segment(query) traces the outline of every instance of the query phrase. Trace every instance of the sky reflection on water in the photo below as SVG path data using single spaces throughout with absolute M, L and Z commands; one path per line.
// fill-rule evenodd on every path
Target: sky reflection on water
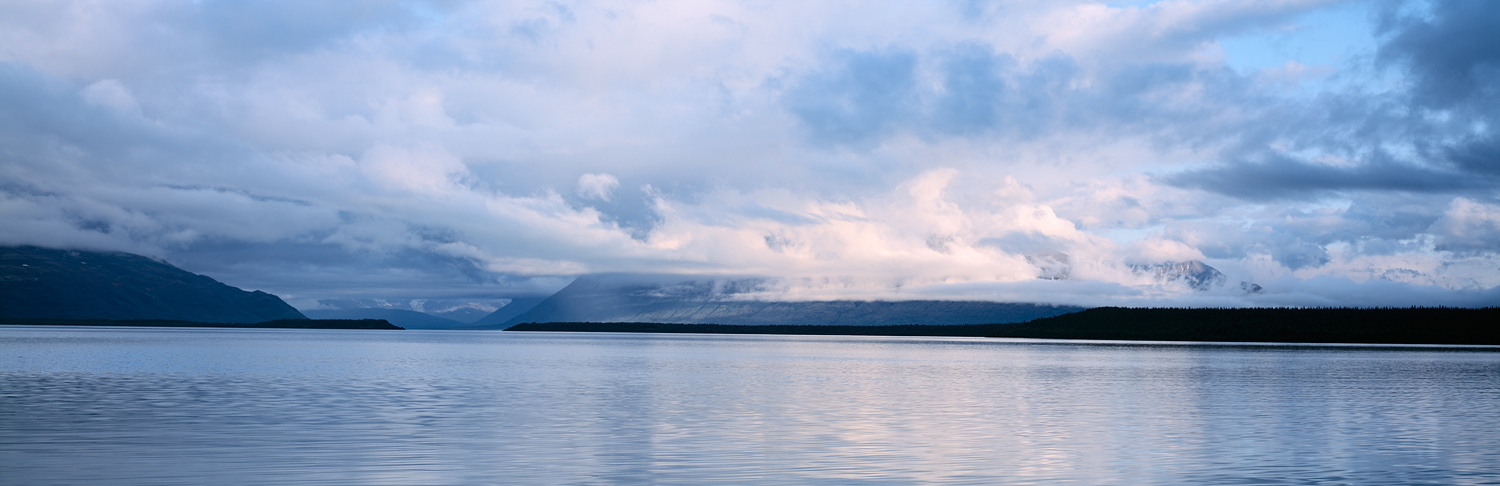
M 1480 484 L 1500 482 L 1500 356 L 1492 350 L 1437 348 L 1133 345 L 930 338 L 261 330 L 38 328 L 0 327 L 0 484 L 227 484 L 399 484 L 518 483 L 542 484 L 699 483 L 954 484 Z

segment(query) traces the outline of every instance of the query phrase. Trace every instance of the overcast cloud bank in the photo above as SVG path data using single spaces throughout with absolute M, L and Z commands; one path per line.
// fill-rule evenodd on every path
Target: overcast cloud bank
M 1086 305 L 1497 305 L 1500 295 L 1500 13 L 1500 3 L 1484 1 L 1378 2 L 1224 0 L 1124 6 L 1079 2 L 825 3 L 808 6 L 730 2 L 7 2 L 0 14 L 0 243 L 131 251 L 156 256 L 239 287 L 270 291 L 305 309 L 324 299 L 430 299 L 487 302 L 557 290 L 578 274 L 607 272 L 764 276 L 772 281 L 754 299 L 974 299 Z M 1143 265 L 1201 260 L 1223 272 L 1227 283 L 1204 291 L 1138 271 Z M 1322 33 L 1339 32 L 1336 49 Z

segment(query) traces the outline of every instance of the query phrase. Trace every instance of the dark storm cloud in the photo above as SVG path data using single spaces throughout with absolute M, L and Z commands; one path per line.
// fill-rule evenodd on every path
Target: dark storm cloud
M 1456 166 L 1464 170 L 1495 179 L 1500 179 L 1500 133 L 1486 137 L 1475 137 L 1457 146 L 1447 148 L 1443 152 L 1447 159 Z
M 945 92 L 935 101 L 934 114 L 935 122 L 942 130 L 963 134 L 979 131 L 996 125 L 1000 120 L 999 107 L 1013 90 L 1001 75 L 1014 70 L 1015 60 L 1009 56 L 997 55 L 984 46 L 974 45 L 965 45 L 958 48 L 949 56 L 941 62 Z
M 1225 106 L 1257 101 L 1246 82 L 1225 68 L 1163 62 L 1117 65 L 1088 74 L 1071 55 L 1056 53 L 1021 63 L 1011 56 L 977 43 L 962 43 L 956 46 L 922 53 L 875 51 L 841 51 L 825 58 L 825 70 L 803 75 L 782 95 L 782 102 L 799 120 L 815 144 L 864 146 L 901 132 L 932 139 L 949 137 L 1029 139 L 1074 131 L 1108 130 L 1117 134 L 1155 133 L 1176 139 L 1225 136 L 1214 114 Z M 1197 92 L 1201 100 L 1174 102 L 1182 92 Z M 930 75 L 932 83 L 924 83 L 924 75 Z M 1170 134 L 1163 132 L 1163 127 L 1174 127 Z
M 1433 3 L 1430 17 L 1388 15 L 1385 28 L 1391 32 L 1390 40 L 1380 48 L 1379 56 L 1382 60 L 1406 73 L 1412 82 L 1409 94 L 1414 112 L 1443 117 L 1437 135 L 1456 138 L 1451 144 L 1439 145 L 1432 154 L 1435 159 L 1464 171 L 1489 178 L 1492 183 L 1500 176 L 1500 27 L 1500 2 L 1480 0 L 1453 0 Z
M 1415 82 L 1412 92 L 1413 97 L 1422 107 L 1447 108 L 1478 99 L 1493 100 L 1500 92 L 1500 28 L 1496 28 L 1500 17 L 1500 3 L 1488 0 L 1447 0 L 1433 2 L 1430 20 L 1417 15 L 1403 16 L 1394 12 L 1387 12 L 1383 27 L 1391 33 L 1390 39 L 1379 51 L 1380 58 L 1405 68 Z
M 915 70 L 916 56 L 908 52 L 868 52 L 840 51 L 831 56 L 830 66 L 827 70 L 806 75 L 782 97 L 784 105 L 803 122 L 815 140 L 833 144 L 856 144 L 885 136 L 910 121 L 916 107 Z
M 1256 161 L 1237 161 L 1217 167 L 1193 170 L 1161 178 L 1165 182 L 1184 187 L 1197 188 L 1245 199 L 1315 199 L 1327 196 L 1330 191 L 1379 191 L 1448 192 L 1479 187 L 1487 187 L 1483 181 L 1477 181 L 1462 174 L 1443 172 L 1401 163 L 1388 156 L 1382 155 L 1369 162 L 1350 167 L 1336 166 L 1310 162 L 1275 153 L 1265 153 Z
M 1234 149 L 1226 152 L 1226 163 L 1162 178 L 1163 182 L 1248 199 L 1311 199 L 1342 191 L 1401 191 L 1483 195 L 1500 183 L 1500 99 L 1500 29 L 1493 28 L 1500 17 L 1500 3 L 1484 1 L 1433 2 L 1430 17 L 1386 12 L 1383 22 L 1388 37 L 1377 53 L 1382 65 L 1407 80 L 1400 92 L 1375 94 L 1359 90 L 1329 93 L 1304 106 L 1288 105 L 1267 112 L 1255 125 L 1247 126 Z M 1272 147 L 1277 141 L 1294 149 L 1343 157 L 1348 163 L 1335 166 L 1303 160 Z M 1409 147 L 1400 159 L 1381 148 L 1395 145 Z
M 1070 84 L 1081 73 L 1073 58 L 1056 54 L 1034 61 L 1023 69 L 1008 55 L 995 53 L 986 48 L 974 45 L 966 45 L 935 56 L 942 76 L 942 92 L 936 95 L 925 121 L 925 129 L 939 135 L 975 136 L 996 133 L 1025 138 L 1035 137 L 1077 122 L 1070 105 L 1083 102 L 1082 98 L 1093 98 L 1095 94 L 1070 88 Z

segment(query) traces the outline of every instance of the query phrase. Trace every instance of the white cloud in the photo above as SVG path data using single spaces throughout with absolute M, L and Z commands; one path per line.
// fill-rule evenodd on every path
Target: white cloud
M 1150 264 L 1164 262 L 1180 262 L 1194 260 L 1202 260 L 1206 258 L 1201 251 L 1178 241 L 1165 239 L 1158 237 L 1148 237 L 1134 242 L 1130 245 L 1128 254 L 1127 261 L 1134 264 Z
M 83 89 L 83 97 L 89 103 L 111 109 L 119 113 L 140 115 L 140 106 L 130 91 L 117 80 L 113 79 L 107 79 L 96 82 Z
M 1401 96 L 1321 84 L 1323 106 L 1265 79 L 1302 70 L 1242 76 L 1226 68 L 1210 47 L 1225 36 L 1281 26 L 1329 1 L 1176 1 L 1129 8 L 1082 2 L 748 4 L 740 2 L 458 2 L 414 10 L 404 2 L 359 9 L 312 5 L 51 2 L 0 5 L 0 218 L 2 243 L 91 246 L 163 255 L 285 294 L 435 299 L 463 292 L 540 292 L 578 273 L 616 271 L 778 276 L 781 298 L 985 298 L 1087 303 L 1173 302 L 1224 305 L 1359 301 L 1352 290 L 1399 282 L 1430 298 L 1496 285 L 1500 206 L 1482 169 L 1452 176 L 1464 163 L 1420 158 L 1485 145 L 1493 119 L 1456 112 L 1403 118 L 1381 111 Z M 1267 285 L 1267 296 L 1174 293 L 1132 275 L 1126 264 L 1205 259 L 1234 278 Z M 1423 155 L 1424 130 L 1466 126 Z M 1319 67 L 1319 76 L 1361 78 L 1375 66 Z M 1404 158 L 1349 147 L 1388 146 Z M 1062 266 L 1071 280 L 1040 281 Z
M 619 180 L 614 176 L 609 174 L 589 173 L 579 177 L 577 184 L 577 193 L 581 198 L 608 201 L 612 198 L 612 191 L 620 185 Z
M 1482 203 L 1461 197 L 1453 199 L 1443 217 L 1433 224 L 1429 231 L 1439 236 L 1438 247 L 1462 252 L 1493 251 L 1500 248 L 1500 205 Z

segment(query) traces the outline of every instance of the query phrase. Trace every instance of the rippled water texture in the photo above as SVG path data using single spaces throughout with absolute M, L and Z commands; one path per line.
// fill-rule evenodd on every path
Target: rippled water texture
M 7 484 L 435 484 L 480 483 L 543 484 L 701 483 L 857 484 L 1496 484 L 1500 478 L 1500 352 L 1410 348 L 1115 344 L 942 338 L 656 335 L 406 331 L 51 328 L 0 326 L 0 482 Z

